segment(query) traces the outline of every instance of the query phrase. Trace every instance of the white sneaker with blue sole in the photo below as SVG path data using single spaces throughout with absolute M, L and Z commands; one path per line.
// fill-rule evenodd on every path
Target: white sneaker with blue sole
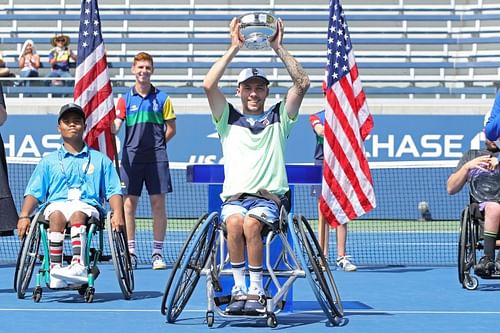
M 266 312 L 266 296 L 264 290 L 258 288 L 250 287 L 247 296 L 247 300 L 244 307 L 243 312 L 249 315 L 254 315 L 261 314 Z
M 229 304 L 224 311 L 228 314 L 238 315 L 243 313 L 243 309 L 245 305 L 247 298 L 246 288 L 243 288 L 239 286 L 233 286 L 231 294 L 231 299 Z

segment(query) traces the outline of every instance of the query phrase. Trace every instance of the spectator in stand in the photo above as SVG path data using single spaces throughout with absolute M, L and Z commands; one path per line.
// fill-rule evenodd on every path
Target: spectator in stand
M 58 34 L 52 38 L 51 43 L 53 47 L 49 53 L 49 63 L 51 67 L 51 70 L 47 76 L 47 77 L 52 78 L 71 78 L 72 76 L 70 72 L 70 60 L 76 61 L 77 59 L 76 54 L 69 48 L 70 40 L 69 36 Z M 63 85 L 72 86 L 72 81 L 53 80 L 47 83 L 58 86 Z
M 24 43 L 22 47 L 21 52 L 18 59 L 18 65 L 21 70 L 20 75 L 21 78 L 36 77 L 40 76 L 38 71 L 40 67 L 40 58 L 36 51 L 36 47 L 33 41 L 28 39 Z M 21 80 L 20 85 L 30 86 L 30 80 Z
M 3 58 L 3 52 L 0 51 L 0 77 L 15 77 L 15 74 L 11 72 L 9 68 L 8 68 L 4 59 Z

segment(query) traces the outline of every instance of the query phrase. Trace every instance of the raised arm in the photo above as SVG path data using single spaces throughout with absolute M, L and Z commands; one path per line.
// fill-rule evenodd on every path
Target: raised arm
M 302 66 L 288 51 L 282 44 L 284 31 L 284 26 L 282 21 L 280 18 L 277 25 L 278 29 L 274 38 L 270 43 L 271 48 L 273 49 L 284 64 L 293 82 L 293 86 L 288 90 L 285 107 L 290 118 L 294 119 L 298 113 L 300 107 L 304 97 L 310 85 L 310 81 L 308 75 L 305 71 Z
M 215 119 L 219 120 L 222 114 L 226 102 L 226 98 L 218 86 L 220 80 L 229 64 L 241 48 L 242 48 L 244 40 L 239 31 L 240 23 L 238 18 L 233 18 L 230 24 L 231 45 L 224 55 L 214 63 L 206 75 L 202 85 L 207 97 L 211 111 Z

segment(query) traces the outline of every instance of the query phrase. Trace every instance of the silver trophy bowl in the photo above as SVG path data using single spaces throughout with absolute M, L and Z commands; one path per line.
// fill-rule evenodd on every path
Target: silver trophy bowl
M 244 44 L 246 48 L 256 50 L 269 47 L 269 40 L 273 38 L 277 30 L 277 18 L 269 13 L 261 12 L 254 12 L 245 14 L 240 17 L 240 32 L 245 40 Z

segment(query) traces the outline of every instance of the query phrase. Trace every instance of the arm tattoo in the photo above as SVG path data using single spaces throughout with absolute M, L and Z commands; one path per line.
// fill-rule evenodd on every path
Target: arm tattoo
M 275 51 L 285 65 L 288 72 L 293 82 L 293 87 L 291 88 L 297 95 L 301 96 L 305 96 L 307 90 L 309 86 L 309 79 L 308 75 L 305 71 L 300 63 L 285 49 L 285 48 L 281 47 Z

